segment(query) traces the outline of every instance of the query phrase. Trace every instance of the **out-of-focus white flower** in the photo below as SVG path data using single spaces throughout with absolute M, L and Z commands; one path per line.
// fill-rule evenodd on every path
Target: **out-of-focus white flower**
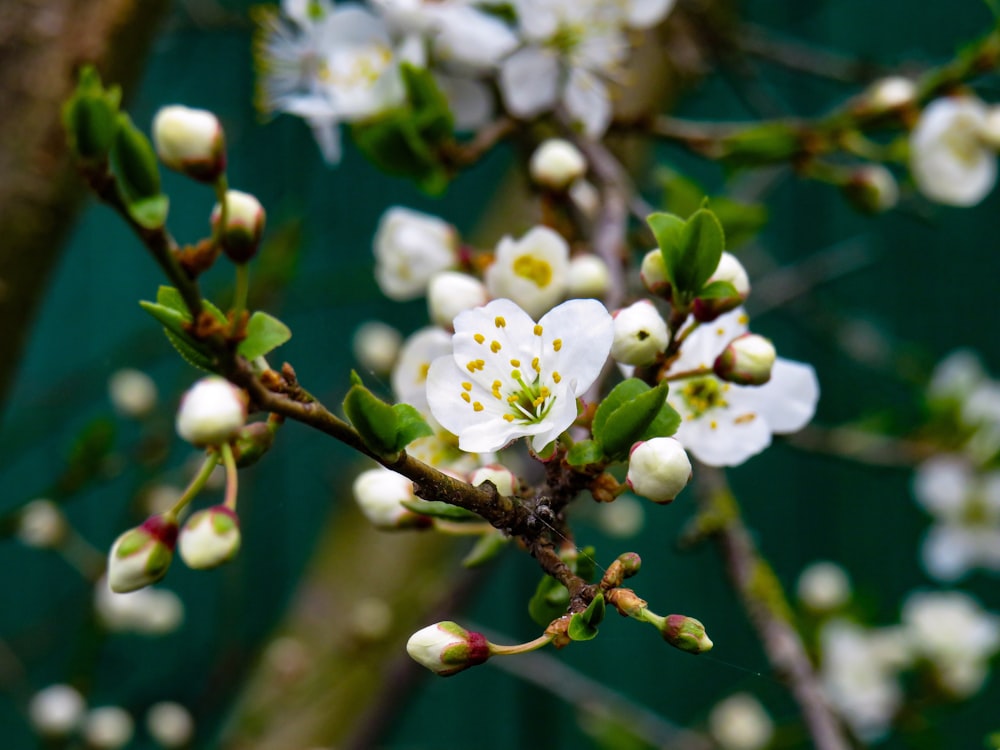
M 918 467 L 913 484 L 915 498 L 935 519 L 922 544 L 922 559 L 929 574 L 938 580 L 947 581 L 958 580 L 976 566 L 1000 571 L 1000 472 L 977 473 L 962 456 L 940 455 L 927 460 Z
M 655 307 L 650 301 L 642 299 L 627 307 L 613 312 L 614 328 L 614 336 L 611 352 L 613 359 L 622 364 L 640 366 L 650 364 L 655 361 L 657 356 L 664 351 L 669 341 L 669 335 L 666 324 Z
M 437 217 L 397 206 L 389 209 L 382 215 L 373 242 L 373 250 L 376 261 L 375 276 L 380 288 L 385 295 L 397 301 L 403 301 L 419 297 L 425 293 L 430 279 L 435 275 L 455 265 L 457 261 L 457 234 L 451 225 Z
M 419 410 L 422 414 L 429 415 L 430 411 L 427 401 L 427 376 L 432 362 L 438 358 L 448 354 L 452 351 L 451 335 L 438 327 L 425 327 L 413 333 L 407 338 L 402 347 L 391 377 L 391 386 L 397 401 L 410 404 Z
M 669 298 L 671 293 L 670 283 L 667 274 L 665 261 L 661 251 L 657 248 L 649 251 L 644 255 L 641 265 L 640 276 L 647 290 L 662 297 Z
M 569 248 L 564 238 L 552 229 L 540 225 L 530 230 L 518 241 L 504 236 L 497 246 L 494 263 L 485 271 L 485 281 L 492 298 L 509 298 L 531 316 L 537 318 L 557 304 L 566 294 L 569 259 Z
M 402 342 L 402 336 L 398 330 L 391 326 L 382 322 L 373 320 L 365 322 L 355 331 L 352 341 L 353 354 L 361 366 L 380 376 L 387 374 L 391 371 L 399 353 Z
M 927 394 L 929 398 L 964 400 L 987 376 L 979 357 L 971 349 L 959 349 L 950 353 L 936 365 L 927 388 Z
M 954 206 L 971 206 L 981 202 L 992 189 L 996 180 L 996 153 L 983 141 L 982 132 L 986 122 L 987 109 L 980 100 L 970 97 L 945 97 L 933 101 L 923 111 L 910 137 L 910 168 L 917 186 L 923 194 L 933 201 Z
M 1000 619 L 995 614 L 984 611 L 974 599 L 960 591 L 918 591 L 910 595 L 903 604 L 901 620 L 915 654 L 931 663 L 943 687 L 956 697 L 963 698 L 973 695 L 982 687 L 989 670 L 989 661 L 1000 648 Z
M 247 415 L 246 395 L 222 377 L 210 376 L 201 379 L 185 393 L 181 401 L 176 418 L 176 430 L 181 437 L 196 446 L 219 445 L 232 439 L 245 424 Z
M 908 664 L 909 658 L 901 632 L 886 629 L 882 632 L 867 630 L 853 623 L 837 619 L 824 624 L 820 634 L 821 662 L 821 682 L 827 697 L 855 733 L 866 742 L 874 741 L 885 735 L 902 703 L 902 692 L 897 675 L 899 670 Z
M 610 282 L 610 273 L 606 262 L 598 256 L 591 254 L 584 254 L 571 258 L 568 270 L 568 293 L 571 298 L 600 298 L 607 292 Z
M 604 533 L 614 538 L 623 539 L 634 537 L 641 531 L 645 524 L 646 512 L 642 502 L 628 494 L 623 494 L 615 499 L 613 503 L 602 503 L 596 507 L 597 522 Z
M 54 738 L 67 736 L 77 728 L 83 716 L 86 706 L 83 696 L 72 686 L 65 684 L 53 684 L 39 691 L 32 696 L 28 708 L 29 718 L 34 729 L 41 736 Z
M 709 713 L 708 722 L 709 732 L 723 750 L 760 750 L 768 745 L 773 737 L 774 725 L 769 715 L 759 701 L 751 694 L 743 692 L 732 695 L 715 705 Z
M 799 577 L 796 590 L 798 598 L 809 610 L 819 613 L 827 613 L 841 608 L 851 599 L 851 585 L 848 575 L 840 565 L 827 561 L 820 561 L 811 564 L 804 569 Z
M 29 502 L 20 510 L 16 534 L 23 543 L 34 548 L 45 549 L 57 547 L 65 537 L 68 527 L 65 517 L 59 507 L 51 500 L 40 498 Z
M 117 750 L 130 742 L 134 733 L 134 721 L 129 713 L 123 708 L 116 706 L 103 706 L 90 710 L 84 718 L 83 729 L 83 734 L 89 746 L 95 750 Z
M 194 733 L 194 721 L 189 711 L 183 706 L 175 702 L 166 701 L 155 704 L 149 708 L 145 718 L 146 727 L 150 736 L 163 747 L 170 749 L 183 747 L 189 743 Z
M 564 139 L 552 138 L 540 144 L 533 153 L 529 162 L 529 172 L 533 180 L 538 184 L 553 190 L 564 190 L 586 173 L 587 165 L 585 157 L 573 143 Z
M 112 405 L 119 414 L 137 419 L 145 416 L 151 412 L 157 403 L 157 389 L 153 380 L 145 373 L 135 369 L 125 368 L 117 371 L 111 376 L 108 383 L 109 395 Z
M 437 325 L 450 329 L 455 317 L 466 310 L 486 304 L 488 300 L 488 293 L 484 284 L 476 278 L 464 273 L 453 271 L 444 271 L 435 275 L 430 282 L 427 295 L 430 318 Z
M 356 502 L 363 513 L 377 529 L 392 530 L 427 527 L 428 519 L 405 508 L 401 502 L 415 499 L 412 481 L 393 471 L 380 467 L 362 472 L 354 481 L 353 490 Z
M 690 480 L 692 473 L 690 461 L 681 443 L 670 437 L 658 437 L 647 441 L 638 442 L 632 447 L 629 457 L 629 464 L 626 481 L 631 490 L 657 503 L 664 504 L 672 502 Z
M 393 608 L 383 599 L 375 597 L 366 597 L 354 601 L 350 616 L 352 630 L 354 634 L 370 641 L 376 641 L 385 638 L 389 633 L 394 621 Z
M 585 179 L 577 179 L 570 187 L 568 193 L 570 199 L 578 211 L 588 220 L 594 220 L 601 205 L 602 198 L 599 190 L 593 183 Z
M 179 105 L 171 105 L 160 109 L 155 116 L 152 129 L 155 148 L 160 159 L 168 167 L 200 181 L 213 182 L 224 171 L 226 162 L 224 136 L 220 122 L 214 114 L 205 110 L 193 109 Z
M 427 375 L 427 395 L 432 413 L 440 424 L 459 437 L 459 448 L 472 452 L 494 452 L 519 437 L 531 437 L 534 450 L 541 450 L 572 424 L 577 415 L 577 398 L 594 382 L 607 359 L 613 335 L 612 319 L 601 303 L 594 300 L 571 300 L 551 310 L 537 323 L 514 302 L 500 298 L 481 308 L 464 312 L 456 318 L 452 354 L 434 360 Z
M 917 92 L 916 82 L 902 76 L 889 76 L 877 80 L 870 85 L 864 95 L 864 101 L 867 106 L 878 111 L 891 111 L 916 104 Z
M 154 636 L 165 635 L 175 631 L 183 623 L 184 609 L 182 601 L 174 592 L 166 589 L 151 587 L 127 593 L 117 593 L 111 590 L 106 579 L 102 578 L 95 586 L 94 595 L 94 606 L 101 622 L 109 631 Z
M 491 656 L 488 642 L 482 634 L 468 631 L 454 622 L 446 621 L 428 626 L 414 633 L 407 642 L 407 653 L 417 662 L 441 676 L 448 676 L 484 662 Z
M 681 423 L 675 436 L 699 461 L 714 466 L 735 466 L 767 448 L 771 442 L 771 435 L 795 432 L 805 426 L 813 416 L 819 395 L 819 387 L 815 372 L 810 365 L 779 358 L 774 363 L 770 380 L 762 386 L 742 386 L 722 381 L 713 374 L 680 379 L 671 385 L 667 402 L 681 414 Z M 741 307 L 708 324 L 703 324 L 685 339 L 680 356 L 670 368 L 672 373 L 711 368 L 715 359 L 729 341 L 747 331 L 748 319 Z

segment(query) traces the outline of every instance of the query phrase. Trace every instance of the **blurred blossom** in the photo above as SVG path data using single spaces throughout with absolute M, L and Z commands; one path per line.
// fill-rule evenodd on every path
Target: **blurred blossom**
M 387 324 L 379 321 L 371 320 L 364 323 L 357 328 L 352 339 L 352 345 L 354 357 L 362 367 L 381 377 L 390 372 L 397 358 L 402 341 L 402 335 L 398 330 Z
M 119 414 L 137 419 L 147 415 L 155 408 L 157 401 L 157 388 L 152 378 L 145 373 L 135 369 L 127 368 L 116 371 L 109 380 L 108 385 L 109 395 L 112 405 Z
M 161 747 L 170 749 L 184 747 L 189 743 L 194 733 L 194 721 L 189 711 L 183 706 L 175 702 L 164 701 L 155 704 L 149 708 L 145 718 L 145 722 L 148 733 Z
M 840 565 L 827 561 L 819 561 L 811 564 L 801 572 L 797 585 L 797 597 L 809 609 L 818 613 L 826 613 L 843 607 L 851 599 L 851 584 L 846 572 Z
M 109 630 L 116 632 L 128 632 L 151 636 L 157 636 L 169 634 L 179 628 L 183 621 L 184 607 L 179 597 L 170 590 L 160 588 L 150 587 L 123 594 L 114 592 L 108 587 L 106 579 L 102 578 L 95 586 L 94 605 L 102 624 Z
M 641 531 L 645 523 L 645 506 L 636 498 L 627 494 L 622 494 L 611 503 L 602 503 L 596 507 L 597 522 L 602 531 L 612 537 L 619 539 L 631 538 Z
M 31 723 L 36 732 L 45 737 L 63 737 L 74 731 L 82 719 L 86 706 L 82 695 L 72 686 L 64 684 L 53 684 L 34 694 L 29 702 L 28 712 Z
M 713 707 L 708 718 L 709 733 L 723 750 L 760 750 L 769 744 L 774 734 L 774 724 L 767 712 L 758 700 L 752 694 L 741 692 L 728 697 Z
M 83 728 L 83 734 L 89 746 L 95 750 L 118 750 L 130 742 L 134 733 L 134 721 L 129 713 L 121 707 L 115 706 L 103 706 L 91 710 L 84 719 Z

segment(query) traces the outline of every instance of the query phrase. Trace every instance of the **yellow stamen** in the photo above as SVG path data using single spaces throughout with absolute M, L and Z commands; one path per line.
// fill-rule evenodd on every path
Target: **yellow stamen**
M 536 324 L 533 329 L 533 333 L 537 336 L 541 336 L 543 332 L 543 328 L 540 324 Z
M 520 360 L 516 359 L 511 359 L 510 361 L 510 365 L 515 368 L 517 368 L 521 366 L 521 364 Z
M 470 382 L 462 382 L 461 384 L 463 389 L 467 391 L 471 391 L 472 387 L 472 383 Z
M 497 316 L 494 321 L 497 328 L 503 328 L 507 325 L 505 319 L 501 316 Z
M 553 381 L 557 384 L 561 383 L 562 377 L 558 372 L 559 371 L 553 371 L 552 376 Z
M 491 342 L 490 348 L 493 353 L 499 352 L 502 347 L 499 342 L 495 340 Z
M 479 412 L 483 411 L 484 407 L 480 402 L 477 401 L 473 403 L 473 405 L 474 411 Z
M 484 335 L 480 333 L 476 333 L 474 336 L 474 340 L 479 344 L 483 344 L 485 340 L 485 339 Z
M 503 414 L 503 419 L 509 422 L 513 422 L 515 418 L 513 415 L 509 414 Z
M 531 365 L 533 369 L 537 372 L 541 371 L 540 370 L 539 363 L 539 358 L 535 357 L 532 361 Z
M 562 343 L 561 339 L 555 339 L 552 343 L 554 351 L 558 352 L 559 351 L 560 351 L 562 347 Z
M 463 392 L 459 395 L 461 395 L 462 399 L 468 403 L 471 403 L 471 398 L 469 394 L 465 392 Z

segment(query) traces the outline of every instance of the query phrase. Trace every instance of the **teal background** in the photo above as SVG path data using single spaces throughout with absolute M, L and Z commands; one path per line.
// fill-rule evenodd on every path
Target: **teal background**
M 4 669 L 0 716 L 2 747 L 31 747 L 33 741 L 21 715 L 27 696 L 49 683 L 92 672 L 91 703 L 118 702 L 140 716 L 145 706 L 168 697 L 192 706 L 202 727 L 221 719 L 256 649 L 286 606 L 324 520 L 345 494 L 352 458 L 332 442 L 293 424 L 285 428 L 273 453 L 244 479 L 240 508 L 246 547 L 233 567 L 205 577 L 176 565 L 167 581 L 188 607 L 183 629 L 161 640 L 118 635 L 105 642 L 87 636 L 89 587 L 59 559 L 6 540 L 0 543 L 1 636 L 26 672 Z M 467 173 L 439 201 L 375 172 L 350 145 L 338 170 L 324 168 L 307 129 L 291 117 L 263 123 L 253 111 L 250 34 L 242 3 L 228 2 L 236 22 L 201 26 L 180 6 L 160 36 L 129 112 L 146 129 L 157 107 L 174 102 L 216 110 L 227 129 L 231 186 L 255 193 L 268 208 L 272 228 L 300 220 L 302 243 L 294 282 L 269 305 L 296 336 L 281 352 L 322 400 L 336 404 L 348 381 L 350 336 L 357 324 L 374 316 L 412 331 L 423 304 L 395 305 L 382 299 L 371 277 L 370 239 L 383 208 L 396 203 L 438 214 L 469 231 L 508 164 L 503 151 Z M 977 347 L 992 371 L 1000 371 L 994 326 L 996 193 L 972 211 L 934 207 L 910 200 L 901 211 L 875 219 L 859 218 L 827 187 L 784 177 L 767 197 L 773 219 L 759 243 L 780 262 L 792 262 L 839 243 L 856 242 L 875 253 L 872 264 L 823 286 L 788 308 L 755 318 L 755 329 L 774 339 L 782 355 L 814 363 L 823 387 L 817 421 L 826 424 L 885 408 L 913 418 L 916 387 L 911 379 L 957 345 Z M 57 463 L 78 431 L 94 418 L 111 418 L 105 380 L 126 364 L 154 373 L 164 398 L 161 420 L 169 420 L 175 398 L 194 378 L 135 304 L 153 296 L 160 280 L 151 261 L 108 209 L 91 205 L 76 225 L 45 300 L 3 417 L 0 512 L 47 492 Z M 598 640 L 564 650 L 555 657 L 680 724 L 702 721 L 711 703 L 743 688 L 757 692 L 778 722 L 795 714 L 726 587 L 719 561 L 710 549 L 678 552 L 674 544 L 694 505 L 684 497 L 669 509 L 648 509 L 646 530 L 634 541 L 609 540 L 594 524 L 583 524 L 577 541 L 596 546 L 603 565 L 628 548 L 641 552 L 645 567 L 635 586 L 656 610 L 687 613 L 706 622 L 717 648 L 700 659 L 664 647 L 652 630 L 610 617 Z M 779 445 L 730 474 L 757 540 L 787 587 L 810 561 L 827 557 L 844 563 L 876 622 L 891 623 L 906 592 L 931 585 L 918 566 L 918 545 L 927 523 L 909 495 L 910 473 L 810 455 Z M 489 665 L 448 680 L 424 679 L 408 704 L 387 725 L 379 747 L 400 750 L 588 747 L 573 707 Z M 761 2 L 745 3 L 744 16 L 793 39 L 890 65 L 943 60 L 957 43 L 984 32 L 990 19 L 983 3 L 908 2 Z M 848 89 L 761 63 L 749 82 L 726 68 L 686 100 L 679 111 L 694 118 L 739 118 L 759 115 L 738 94 L 750 90 L 770 103 L 770 114 L 819 114 Z M 488 577 L 461 617 L 516 640 L 535 637 L 524 607 L 538 577 L 532 560 L 508 553 Z M 150 475 L 126 465 L 113 477 L 73 497 L 66 510 L 81 533 L 102 550 L 134 520 L 128 498 Z M 995 680 L 976 699 L 941 717 L 940 734 L 915 747 L 978 747 L 985 732 L 1000 728 Z M 164 177 L 173 202 L 170 227 L 181 240 L 195 240 L 205 229 L 212 194 L 171 174 Z M 890 341 L 903 342 L 906 358 L 864 363 L 838 345 L 845 317 L 857 317 Z M 719 170 L 665 148 L 661 156 L 716 189 L 722 182 Z M 978 572 L 966 586 L 992 609 L 1000 609 L 996 578 Z M 125 453 L 143 437 L 135 425 L 117 420 L 116 447 Z M 210 274 L 208 286 L 224 299 L 231 280 L 221 267 Z M 176 467 L 188 453 L 174 440 L 165 466 Z M 981 87 L 986 99 L 997 97 L 993 78 Z M 794 733 L 787 746 L 806 746 Z

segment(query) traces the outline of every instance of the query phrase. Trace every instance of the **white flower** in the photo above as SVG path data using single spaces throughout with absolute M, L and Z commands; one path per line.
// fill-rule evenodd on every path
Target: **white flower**
M 376 261 L 375 276 L 380 288 L 385 295 L 397 301 L 403 301 L 423 295 L 431 278 L 436 274 L 449 268 L 457 263 L 457 236 L 453 227 L 437 217 L 396 206 L 389 209 L 382 215 L 373 242 L 373 249 Z
M 915 82 L 902 76 L 889 76 L 877 80 L 871 84 L 864 95 L 865 101 L 870 107 L 880 111 L 896 110 L 915 104 L 918 92 Z
M 636 443 L 632 448 L 629 457 L 629 464 L 626 481 L 632 491 L 657 503 L 665 504 L 672 502 L 689 481 L 692 474 L 690 461 L 680 442 L 671 437 L 658 437 L 650 440 Z
M 246 422 L 247 406 L 243 392 L 221 377 L 210 376 L 201 379 L 185 393 L 181 401 L 176 418 L 176 430 L 182 438 L 197 446 L 218 445 L 233 439 Z
M 977 386 L 988 378 L 979 358 L 974 351 L 967 349 L 959 349 L 950 353 L 936 365 L 927 388 L 928 398 L 964 400 Z
M 892 173 L 885 167 L 879 164 L 867 164 L 854 170 L 843 188 L 846 196 L 853 204 L 857 208 L 863 212 L 871 214 L 877 214 L 890 210 L 895 207 L 898 201 L 899 191 L 897 182 Z
M 653 363 L 658 355 L 664 351 L 669 341 L 669 333 L 665 322 L 653 304 L 648 300 L 642 299 L 628 307 L 618 310 L 613 314 L 614 326 L 614 337 L 611 352 L 612 357 L 619 363 L 640 366 Z
M 83 734 L 89 746 L 95 750 L 117 750 L 130 742 L 134 733 L 134 722 L 130 714 L 123 708 L 116 706 L 103 706 L 91 710 L 85 717 L 83 727 Z
M 402 342 L 402 336 L 398 330 L 387 324 L 375 320 L 365 322 L 355 331 L 352 341 L 352 349 L 355 359 L 365 368 L 380 376 L 387 374 L 391 371 L 399 353 Z
M 581 298 L 585 297 L 600 298 L 607 292 L 610 282 L 610 273 L 607 263 L 596 255 L 590 253 L 576 256 L 571 259 L 568 270 L 568 295 L 573 298 Z
M 179 597 L 172 591 L 155 587 L 150 587 L 127 593 L 117 593 L 111 590 L 105 577 L 95 584 L 94 597 L 94 607 L 103 626 L 112 632 L 133 633 L 150 636 L 164 635 L 173 632 L 181 625 L 184 615 L 184 606 Z
M 966 697 L 980 690 L 988 672 L 988 662 L 1000 647 L 1000 618 L 983 610 L 975 600 L 960 591 L 939 591 L 935 592 L 914 592 L 904 602 L 901 619 L 916 654 L 932 663 L 944 687 L 958 697 Z
M 587 165 L 585 157 L 573 143 L 564 139 L 551 138 L 539 145 L 532 155 L 529 164 L 529 172 L 533 180 L 540 185 L 556 190 L 563 190 L 586 173 Z
M 66 535 L 68 527 L 65 517 L 57 504 L 48 499 L 40 498 L 27 503 L 20 511 L 18 519 L 16 535 L 22 542 L 28 546 L 40 549 L 59 547 Z
M 108 387 L 109 395 L 112 405 L 119 414 L 134 418 L 140 418 L 150 413 L 156 405 L 157 399 L 157 388 L 151 377 L 145 373 L 136 369 L 126 368 L 115 372 L 109 380 Z
M 432 322 L 445 328 L 451 328 L 454 318 L 463 311 L 487 304 L 488 295 L 485 285 L 477 279 L 467 274 L 454 271 L 444 271 L 435 275 L 430 282 L 427 294 L 429 313 Z
M 388 469 L 380 467 L 362 472 L 356 479 L 353 485 L 353 492 L 358 506 L 369 521 L 377 528 L 385 530 L 394 530 L 426 526 L 428 519 L 409 510 L 403 506 L 401 502 L 415 499 L 412 481 Z
M 736 693 L 723 700 L 712 708 L 708 718 L 709 732 L 724 750 L 760 750 L 769 744 L 774 732 L 773 722 L 759 701 L 749 693 Z
M 736 466 L 768 447 L 773 433 L 781 434 L 794 432 L 805 426 L 813 416 L 819 395 L 819 387 L 815 372 L 810 365 L 779 358 L 775 361 L 769 382 L 760 386 L 742 386 L 721 381 L 715 374 L 685 378 L 671 384 L 667 402 L 681 414 L 681 424 L 675 436 L 700 462 L 715 466 Z M 710 370 L 715 359 L 729 341 L 747 331 L 747 318 L 741 307 L 708 324 L 703 324 L 684 340 L 681 356 L 671 366 L 671 372 L 679 373 L 697 369 Z
M 562 300 L 566 292 L 569 257 L 569 248 L 564 238 L 553 230 L 543 226 L 537 226 L 526 233 L 519 241 L 506 236 L 498 244 L 494 263 L 486 270 L 485 279 L 487 289 L 494 298 L 508 298 L 533 317 L 538 317 Z
M 181 748 L 189 743 L 194 733 L 194 721 L 189 711 L 183 706 L 174 702 L 164 701 L 152 705 L 147 712 L 145 721 L 147 730 L 151 737 L 160 745 L 165 748 Z
M 43 737 L 64 737 L 74 731 L 82 719 L 85 709 L 85 701 L 79 692 L 68 684 L 53 684 L 39 691 L 32 696 L 28 709 L 29 718 L 34 729 Z
M 440 357 L 452 353 L 451 334 L 438 327 L 425 327 L 411 334 L 403 344 L 391 376 L 391 386 L 397 401 L 412 405 L 425 415 L 429 415 L 430 411 L 427 400 L 427 376 L 432 362 Z
M 462 313 L 456 318 L 452 354 L 433 361 L 427 377 L 427 395 L 431 411 L 440 424 L 458 436 L 460 449 L 472 452 L 494 452 L 518 437 L 531 437 L 534 450 L 541 450 L 572 424 L 577 415 L 577 399 L 597 378 L 608 356 L 613 335 L 611 317 L 600 303 L 594 300 L 571 300 L 553 309 L 537 323 L 511 300 L 499 299 L 481 308 Z
M 235 512 L 224 506 L 219 505 L 196 512 L 185 523 L 178 540 L 179 553 L 186 564 L 193 569 L 207 569 L 215 567 L 228 561 L 236 555 L 240 547 L 241 537 L 238 518 Z
M 982 141 L 981 132 L 986 122 L 986 109 L 982 102 L 970 97 L 951 97 L 934 100 L 924 109 L 910 137 L 910 165 L 912 174 L 920 191 L 930 199 L 947 205 L 970 206 L 977 204 L 991 191 L 996 180 L 996 154 Z
M 160 109 L 154 117 L 153 128 L 153 139 L 158 156 L 165 165 L 196 179 L 207 182 L 213 182 L 225 168 L 225 148 L 223 130 L 216 116 L 209 111 L 193 109 L 179 105 L 172 105 Z
M 707 283 L 722 281 L 727 282 L 733 286 L 737 293 L 735 297 L 716 297 L 695 300 L 693 311 L 695 319 L 704 322 L 713 321 L 721 315 L 738 307 L 746 300 L 750 292 L 750 284 L 748 274 L 740 261 L 731 253 L 724 251 L 715 270 Z M 666 279 L 666 269 L 660 251 L 653 251 L 644 258 L 642 270 L 644 282 L 655 293 L 662 294 L 669 289 L 669 283 Z
M 799 577 L 796 590 L 798 598 L 807 608 L 815 612 L 823 613 L 838 609 L 847 603 L 851 596 L 851 583 L 846 573 L 840 565 L 827 561 L 819 561 L 811 564 L 803 570 Z
M 922 463 L 915 474 L 913 488 L 916 499 L 935 519 L 922 544 L 922 558 L 928 573 L 940 581 L 956 581 L 976 566 L 1000 571 L 1000 472 L 977 473 L 962 457 L 943 455 L 934 457 Z

